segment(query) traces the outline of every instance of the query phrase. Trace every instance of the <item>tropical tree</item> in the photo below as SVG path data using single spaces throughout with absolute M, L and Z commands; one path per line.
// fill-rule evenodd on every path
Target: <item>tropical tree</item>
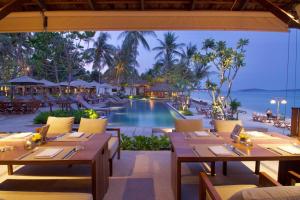
M 150 49 L 150 47 L 145 37 L 147 36 L 156 37 L 156 35 L 154 31 L 123 31 L 119 36 L 119 38 L 124 38 L 123 44 L 122 45 L 122 49 L 128 53 L 131 58 L 129 59 L 133 59 L 135 64 L 133 67 L 138 67 L 137 56 L 139 55 L 138 50 L 138 46 L 141 45 L 147 50 L 149 51 Z M 131 94 L 133 90 L 133 84 L 137 76 L 132 74 L 131 75 L 131 86 L 132 84 L 131 90 Z M 133 72 L 137 70 L 135 69 L 130 70 Z
M 92 66 L 94 70 L 98 70 L 98 81 L 100 84 L 101 80 L 101 74 L 102 76 L 101 70 L 106 66 L 111 66 L 113 63 L 113 56 L 116 50 L 114 46 L 110 44 L 108 44 L 108 40 L 110 39 L 110 35 L 106 32 L 101 32 L 96 40 L 94 44 L 94 48 L 92 48 L 93 66 Z
M 162 64 L 163 68 L 162 70 L 165 72 L 171 70 L 173 66 L 179 62 L 179 57 L 182 56 L 182 47 L 185 45 L 182 43 L 177 43 L 177 41 L 178 37 L 172 32 L 168 32 L 164 34 L 164 39 L 162 40 L 158 39 L 159 44 L 160 45 L 152 49 L 155 51 L 159 51 L 158 52 L 155 57 L 155 60 L 156 58 L 158 62 Z
M 139 54 L 138 53 L 138 46 L 141 44 L 146 50 L 150 50 L 150 47 L 145 37 L 147 36 L 156 37 L 156 35 L 154 31 L 123 31 L 119 36 L 119 38 L 124 38 L 124 40 L 122 46 L 123 49 L 129 49 L 129 51 L 131 51 L 134 58 L 136 59 Z
M 11 33 L 9 34 L 0 34 L 0 72 L 1 70 L 0 76 L 1 80 L 5 82 L 12 78 L 13 78 L 19 75 L 29 75 L 32 70 L 32 66 L 30 62 L 33 50 L 30 45 L 29 41 L 32 36 L 31 33 Z
M 204 53 L 198 52 L 194 59 L 199 62 L 204 66 L 212 65 L 217 71 L 217 77 L 216 82 L 208 79 L 206 83 L 206 87 L 210 92 L 212 99 L 213 112 L 214 118 L 219 117 L 227 118 L 227 113 L 225 112 L 225 108 L 231 100 L 231 90 L 235 79 L 240 69 L 246 65 L 244 61 L 246 52 L 245 47 L 248 45 L 249 41 L 248 39 L 240 39 L 237 44 L 235 48 L 228 47 L 225 41 L 216 41 L 213 39 L 206 39 L 203 43 L 202 51 L 203 49 Z
M 125 83 L 129 83 L 127 82 L 138 75 L 137 71 L 134 67 L 138 64 L 137 63 L 135 59 L 132 55 L 130 51 L 122 46 L 117 48 L 114 54 L 114 58 L 112 66 L 106 71 L 105 75 L 108 79 L 113 80 L 118 84 Z

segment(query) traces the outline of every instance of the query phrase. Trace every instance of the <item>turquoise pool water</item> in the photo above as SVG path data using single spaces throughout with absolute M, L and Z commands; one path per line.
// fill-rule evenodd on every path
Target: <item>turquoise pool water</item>
M 114 126 L 125 126 L 148 127 L 164 127 L 168 128 L 170 127 L 174 127 L 174 119 L 182 117 L 163 102 L 158 101 L 154 100 L 136 100 L 129 103 L 125 107 L 111 112 L 110 116 L 108 117 L 109 125 Z

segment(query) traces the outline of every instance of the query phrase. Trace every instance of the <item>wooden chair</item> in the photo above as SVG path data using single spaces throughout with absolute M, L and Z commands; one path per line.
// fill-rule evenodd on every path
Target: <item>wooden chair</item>
M 199 187 L 199 200 L 204 200 L 208 199 L 215 200 L 227 200 L 242 199 L 240 198 L 236 198 L 241 196 L 245 190 L 250 189 L 249 192 L 254 189 L 259 187 L 264 187 L 283 186 L 268 175 L 262 171 L 259 175 L 259 179 L 257 185 L 235 185 L 217 186 L 213 186 L 212 182 L 209 179 L 207 175 L 203 172 L 202 171 L 199 175 L 200 182 Z M 300 190 L 297 188 L 295 188 L 295 190 Z M 273 191 L 276 192 L 277 188 Z M 255 190 L 252 192 L 254 193 L 256 191 Z M 235 198 L 233 196 L 234 194 Z M 275 193 L 273 194 L 276 195 Z
M 175 121 L 175 132 L 183 132 L 183 133 L 187 132 L 204 131 L 209 131 L 209 129 L 205 129 L 203 126 L 203 121 L 198 119 L 178 119 L 176 120 Z M 211 175 L 215 175 L 215 162 L 211 162 Z
M 107 119 L 89 119 L 81 118 L 80 124 L 79 125 L 78 132 L 82 132 L 92 134 L 101 134 L 107 131 L 113 131 L 117 132 L 117 135 L 111 137 L 108 143 L 108 148 L 110 156 L 109 159 L 110 176 L 114 175 L 113 174 L 113 159 L 117 153 L 117 159 L 120 159 L 120 152 L 121 146 L 120 148 L 121 142 L 120 129 L 118 128 L 107 128 Z
M 224 132 L 231 133 L 236 125 L 243 125 L 241 120 L 214 120 L 213 122 L 215 131 L 218 132 Z M 256 161 L 255 164 L 255 174 L 259 174 L 260 166 L 260 161 Z M 226 175 L 227 175 L 227 162 L 223 162 L 223 174 Z
M 50 125 L 48 132 L 48 135 L 57 135 L 61 134 L 68 133 L 72 132 L 72 128 L 74 123 L 74 117 L 55 117 L 49 116 L 47 120 L 47 125 Z M 38 129 L 37 132 L 39 132 Z
M 46 143 L 47 141 L 46 142 L 47 138 L 47 135 L 50 125 L 44 125 L 46 126 L 42 126 L 39 130 L 38 132 L 39 132 L 42 137 L 42 143 Z
M 288 177 L 289 175 L 288 180 L 288 185 L 295 186 L 300 186 L 300 174 L 296 173 L 298 172 L 292 171 L 288 171 Z

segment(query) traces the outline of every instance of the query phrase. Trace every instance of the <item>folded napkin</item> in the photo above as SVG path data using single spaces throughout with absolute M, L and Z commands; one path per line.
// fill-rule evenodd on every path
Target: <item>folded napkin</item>
M 52 158 L 54 157 L 64 150 L 63 148 L 48 148 L 35 155 L 35 158 Z
M 292 145 L 286 145 L 282 146 L 277 147 L 282 150 L 291 154 L 300 154 L 300 148 Z
M 245 133 L 252 137 L 266 137 L 267 135 L 265 133 L 256 131 L 248 131 Z
M 32 132 L 24 132 L 22 133 L 18 133 L 8 136 L 10 138 L 16 139 L 20 139 L 25 138 L 33 134 Z
M 215 155 L 220 156 L 228 156 L 233 155 L 233 153 L 223 146 L 221 145 L 217 145 L 219 146 L 210 146 L 208 147 L 210 151 L 212 151 Z
M 68 137 L 73 138 L 79 138 L 85 134 L 82 132 L 74 132 L 70 134 L 69 133 Z
M 206 136 L 210 136 L 210 134 L 208 132 L 204 131 L 196 131 L 193 133 L 197 136 L 202 137 Z

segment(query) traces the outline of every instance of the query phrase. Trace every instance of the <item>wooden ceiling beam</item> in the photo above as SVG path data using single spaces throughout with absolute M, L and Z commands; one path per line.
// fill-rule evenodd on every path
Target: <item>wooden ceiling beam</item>
M 21 0 L 12 0 L 10 1 L 2 7 L 0 9 L 0 20 L 4 18 L 9 14 L 14 11 L 20 6 Z
M 191 0 L 191 6 L 190 10 L 194 10 L 196 5 L 196 1 L 198 0 Z
M 144 0 L 140 0 L 141 8 L 141 10 L 144 10 L 145 8 Z
M 112 4 L 139 4 L 139 1 L 137 0 L 121 0 L 123 1 L 106 0 L 96 1 L 94 0 L 95 4 L 95 5 Z M 175 0 L 177 1 L 169 0 L 147 0 L 147 3 L 150 4 L 190 4 L 190 2 L 185 0 Z M 60 5 L 83 5 L 87 3 L 87 1 L 85 0 L 81 0 L 83 1 L 78 1 L 74 2 L 70 1 L 47 1 L 47 5 L 53 5 L 51 6 Z M 202 1 L 197 1 L 197 4 L 212 4 L 227 5 L 232 4 L 232 2 L 226 1 L 218 2 L 210 0 L 200 0 Z M 35 3 L 29 2 L 24 2 L 23 4 L 26 6 L 30 6 L 35 5 Z
M 44 1 L 45 0 L 37 0 L 37 3 L 42 11 L 47 11 L 47 7 Z
M 248 2 L 248 0 L 235 0 L 234 3 L 231 8 L 232 11 L 239 11 L 243 10 L 245 6 Z
M 96 10 L 96 5 L 94 0 L 88 0 L 88 3 L 91 9 L 92 10 Z
M 289 25 L 290 28 L 296 28 L 300 29 L 300 23 L 296 20 L 295 20 L 293 16 L 284 10 L 279 7 L 268 0 L 254 0 L 257 2 L 261 5 L 267 10 L 273 14 L 282 21 L 288 25 Z

